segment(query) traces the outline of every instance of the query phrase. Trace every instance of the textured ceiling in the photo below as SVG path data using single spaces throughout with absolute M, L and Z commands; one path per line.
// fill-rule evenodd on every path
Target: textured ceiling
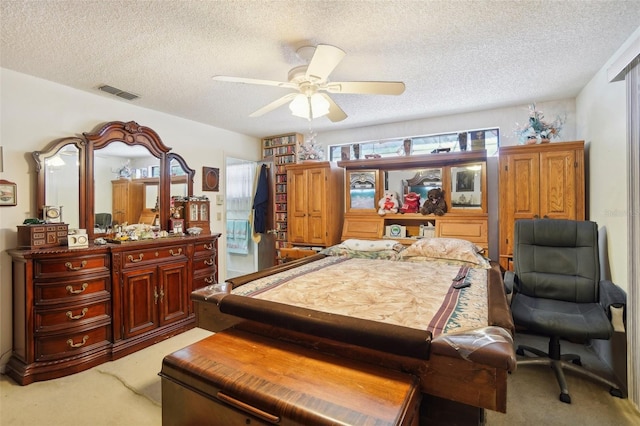
M 286 81 L 288 69 L 304 63 L 294 52 L 302 45 L 333 44 L 348 53 L 331 75 L 333 81 L 372 80 L 405 81 L 407 91 L 399 96 L 355 95 L 335 94 L 331 96 L 349 116 L 346 120 L 334 124 L 325 117 L 312 121 L 313 129 L 319 132 L 507 106 L 574 97 L 640 24 L 640 0 L 564 1 L 326 1 L 191 1 L 21 1 L 1 0 L 1 33 L 0 66 L 110 98 L 96 88 L 104 83 L 140 95 L 132 104 L 257 137 L 293 131 L 308 131 L 309 122 L 291 115 L 286 105 L 257 119 L 248 115 L 289 91 L 282 88 L 212 81 L 213 74 Z

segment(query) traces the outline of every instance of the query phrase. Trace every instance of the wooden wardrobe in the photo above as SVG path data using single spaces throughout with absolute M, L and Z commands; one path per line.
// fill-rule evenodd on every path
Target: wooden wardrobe
M 512 270 L 513 252 L 513 233 L 515 221 L 519 219 L 544 218 L 585 220 L 585 173 L 584 166 L 585 160 L 584 141 L 577 141 L 502 147 L 499 150 L 499 235 L 500 265 L 507 270 Z

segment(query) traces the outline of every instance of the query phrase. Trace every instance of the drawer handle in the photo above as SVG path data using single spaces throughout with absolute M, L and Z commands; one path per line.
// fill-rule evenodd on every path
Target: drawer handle
M 205 265 L 210 266 L 214 265 L 214 261 L 211 257 L 210 259 L 204 260 Z
M 206 244 L 203 245 L 204 249 L 208 250 L 212 250 L 213 249 L 213 245 L 212 243 L 208 244 L 204 243 Z
M 87 261 L 85 260 L 83 260 L 78 267 L 74 267 L 71 262 L 67 262 L 65 263 L 65 267 L 69 270 L 73 271 L 77 271 L 82 269 L 87 265 Z
M 87 340 L 88 342 L 89 337 L 90 336 L 86 335 L 82 338 L 82 342 L 76 343 L 74 343 L 72 339 L 68 339 L 67 342 L 68 346 L 72 348 L 77 348 L 81 347 L 86 344 Z
M 139 262 L 143 260 L 143 253 L 141 253 L 140 252 L 139 257 L 140 258 L 136 259 L 132 256 L 134 255 L 128 255 L 128 260 L 133 263 L 135 263 Z
M 179 248 L 177 253 L 174 253 L 172 249 L 169 250 L 170 255 L 173 256 L 180 256 L 182 253 L 182 248 Z
M 216 396 L 222 401 L 227 403 L 232 406 L 268 422 L 275 423 L 279 423 L 280 419 L 279 417 L 266 412 L 241 401 L 234 398 L 219 391 Z
M 158 298 L 159 296 L 157 291 L 157 287 L 154 286 L 154 304 L 157 304 L 158 302 Z
M 68 311 L 67 310 L 66 315 L 69 319 L 76 320 L 80 319 L 84 317 L 88 311 L 88 308 L 84 307 L 80 314 L 74 316 L 72 312 L 73 311 Z
M 213 284 L 215 281 L 213 277 L 205 277 L 205 280 L 204 278 L 205 283 L 209 284 Z
M 74 291 L 73 286 L 69 285 L 66 286 L 66 289 L 69 294 L 79 294 L 85 291 L 88 287 L 88 283 L 83 283 L 81 287 L 81 289 L 75 290 Z

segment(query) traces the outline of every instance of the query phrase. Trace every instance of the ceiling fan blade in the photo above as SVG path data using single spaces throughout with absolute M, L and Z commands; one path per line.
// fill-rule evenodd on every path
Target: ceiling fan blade
M 358 82 L 332 82 L 326 85 L 323 89 L 331 93 L 360 94 L 398 95 L 402 94 L 405 90 L 405 86 L 403 82 L 377 81 L 362 81 Z
M 249 117 L 258 117 L 263 115 L 279 107 L 292 100 L 299 93 L 290 93 L 270 103 L 249 115 Z
M 217 75 L 212 77 L 213 80 L 220 81 L 236 83 L 249 84 L 263 85 L 280 87 L 287 88 L 297 89 L 298 85 L 293 83 L 258 79 L 237 77 Z
M 306 78 L 316 82 L 322 82 L 326 81 L 329 75 L 347 54 L 342 50 L 332 45 L 318 44 L 313 56 L 307 68 L 306 74 Z
M 343 120 L 347 118 L 347 114 L 335 103 L 331 97 L 324 93 L 320 94 L 328 101 L 330 105 L 329 110 L 329 114 L 326 116 L 333 122 L 338 122 Z

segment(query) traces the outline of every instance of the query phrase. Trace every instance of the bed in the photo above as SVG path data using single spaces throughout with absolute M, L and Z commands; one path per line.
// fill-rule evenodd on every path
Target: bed
M 220 331 L 231 327 L 297 344 L 323 352 L 417 375 L 422 394 L 479 408 L 506 412 L 507 375 L 516 368 L 512 337 L 514 328 L 507 302 L 499 266 L 483 257 L 472 243 L 463 240 L 433 238 L 419 240 L 407 247 L 390 240 L 349 240 L 324 250 L 319 254 L 228 281 L 234 289 L 229 293 L 204 289 L 194 292 L 198 325 L 212 331 Z

